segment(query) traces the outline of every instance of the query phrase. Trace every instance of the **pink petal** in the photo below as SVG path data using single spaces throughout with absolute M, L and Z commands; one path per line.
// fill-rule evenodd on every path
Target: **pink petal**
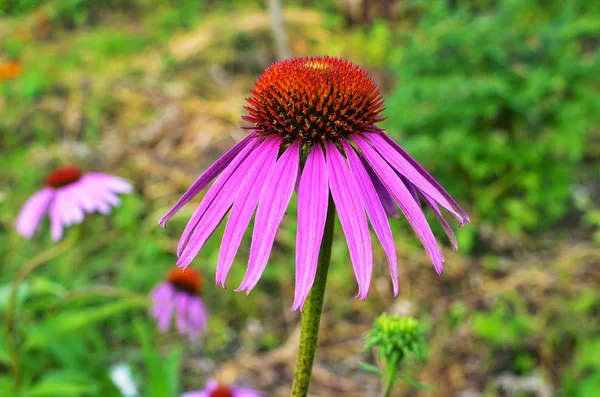
M 17 232 L 24 237 L 28 239 L 32 237 L 36 230 L 43 215 L 46 213 L 55 193 L 54 189 L 48 188 L 44 188 L 33 195 L 28 199 L 22 207 L 17 217 L 15 225 Z
M 209 397 L 208 393 L 204 391 L 193 391 L 191 392 L 187 392 L 182 394 L 180 397 Z
M 411 194 L 411 195 L 415 201 L 419 206 L 421 209 L 421 203 L 419 197 L 419 192 L 417 188 L 405 178 L 400 175 L 400 178 L 407 188 Z
M 272 173 L 267 181 L 260 198 L 256 214 L 249 259 L 248 272 L 256 276 L 250 279 L 246 288 L 252 289 L 263 272 L 268 261 L 279 225 L 284 215 L 295 186 L 299 168 L 299 152 L 300 144 L 296 141 L 284 152 L 275 165 Z
M 409 154 L 386 134 L 380 132 L 380 134 L 391 147 L 395 150 L 419 172 L 432 186 L 440 192 L 443 196 L 461 216 L 465 224 L 469 223 L 470 220 L 467 214 L 456 202 L 452 197 L 427 170 L 423 167 Z
M 361 157 L 361 161 L 369 176 L 375 188 L 381 202 L 387 215 L 388 216 L 396 219 L 400 219 L 395 202 L 385 187 L 381 182 L 366 160 Z
M 205 330 L 207 325 L 207 311 L 202 301 L 199 297 L 194 297 L 190 301 L 188 317 L 189 315 L 189 324 L 191 329 L 196 336 Z
M 63 225 L 68 226 L 75 223 L 80 223 L 84 218 L 84 212 L 79 201 L 78 192 L 81 188 L 78 182 L 60 189 L 60 204 L 57 204 L 63 208 L 61 209 Z
M 238 387 L 233 387 L 234 393 L 234 397 L 262 397 L 265 396 L 261 393 L 255 390 L 251 389 Z
M 178 292 L 175 297 L 175 320 L 177 329 L 180 334 L 185 335 L 189 331 L 188 316 L 188 308 L 189 298 L 187 293 L 183 292 Z
M 126 180 L 120 177 L 102 173 L 88 173 L 82 176 L 81 181 L 90 182 L 95 185 L 111 192 L 118 193 L 130 193 L 133 189 L 132 185 Z
M 365 135 L 382 157 L 397 171 L 418 189 L 433 199 L 445 208 L 457 218 L 462 223 L 468 222 L 468 218 L 460 208 L 456 206 L 455 200 L 449 200 L 446 192 L 442 190 L 432 184 L 429 179 L 415 168 L 411 162 L 404 157 L 384 139 L 383 134 L 370 133 Z
M 298 219 L 296 249 L 296 283 L 295 294 L 292 311 L 302 307 L 307 297 L 315 278 L 321 242 L 324 230 L 327 212 L 329 191 L 328 184 L 327 169 L 323 152 L 319 144 L 314 144 L 307 159 L 300 180 L 298 192 Z
M 327 142 L 326 146 L 327 160 L 327 171 L 329 176 L 330 188 L 332 196 L 348 246 L 352 263 L 359 287 L 358 298 L 366 299 L 370 283 L 372 271 L 372 245 L 366 216 L 359 189 L 344 158 L 337 148 L 335 144 Z
M 396 173 L 379 154 L 373 148 L 367 141 L 358 134 L 354 134 L 352 138 L 382 182 L 399 206 L 401 210 L 415 231 L 432 260 L 434 267 L 438 273 L 442 273 L 444 260 L 434 237 L 422 211 L 411 195 L 409 191 Z
M 256 135 L 255 133 L 251 133 L 233 147 L 217 160 L 203 173 L 200 176 L 182 196 L 174 206 L 160 219 L 159 224 L 164 227 L 165 227 L 168 220 L 186 204 L 191 200 L 202 190 L 220 173 L 225 169 L 248 144 L 249 142 L 253 141 Z
M 194 230 L 177 263 L 177 266 L 186 267 L 193 259 L 201 249 L 214 231 L 238 196 L 240 188 L 247 176 L 249 170 L 254 163 L 262 163 L 269 153 L 264 147 L 270 143 L 264 141 L 260 146 L 251 152 L 231 176 L 207 209 Z M 207 200 L 206 196 L 200 206 Z
M 197 225 L 199 221 L 213 201 L 219 196 L 222 189 L 239 166 L 246 158 L 248 154 L 262 141 L 257 138 L 251 140 L 244 145 L 235 158 L 231 160 L 218 178 L 205 195 L 186 226 L 178 244 L 177 251 L 177 256 L 181 255 Z
M 234 203 L 225 229 L 219 254 L 216 276 L 216 282 L 224 287 L 226 277 L 240 244 L 257 204 L 264 187 L 270 177 L 270 172 L 276 161 L 282 139 L 278 137 L 268 137 L 264 142 L 259 149 L 265 153 L 261 153 L 261 158 L 250 165 L 246 170 L 246 177 L 240 188 L 238 195 L 239 199 Z
M 54 241 L 57 241 L 61 239 L 63 234 L 63 224 L 64 214 L 63 216 L 64 207 L 62 202 L 63 200 L 63 196 L 62 191 L 59 190 L 55 192 L 54 198 L 50 204 L 49 209 L 49 214 L 51 230 L 51 236 Z
M 349 143 L 344 140 L 343 145 L 346 152 L 352 175 L 360 191 L 362 199 L 371 223 L 375 232 L 379 239 L 386 254 L 392 279 L 394 296 L 398 293 L 397 259 L 395 246 L 391 229 L 383 206 L 371 178 L 368 173 L 359 157 Z
M 458 250 L 458 244 L 454 233 L 451 227 L 442 214 L 438 206 L 435 201 L 428 197 L 427 195 L 423 194 L 422 196 L 424 200 L 427 205 L 432 211 L 441 224 L 444 230 L 452 245 L 453 252 Z

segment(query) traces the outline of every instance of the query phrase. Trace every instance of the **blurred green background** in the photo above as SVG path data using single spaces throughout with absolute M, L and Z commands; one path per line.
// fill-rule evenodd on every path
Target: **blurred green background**
M 278 235 L 272 259 L 256 289 L 248 296 L 233 291 L 244 275 L 248 244 L 243 244 L 224 291 L 213 284 L 220 235 L 218 231 L 192 265 L 205 274 L 204 300 L 212 314 L 207 334 L 193 344 L 175 333 L 160 335 L 148 314 L 148 292 L 174 264 L 176 242 L 196 205 L 188 205 L 162 230 L 156 221 L 205 168 L 245 133 L 241 128 L 244 100 L 255 78 L 279 56 L 266 0 L 0 0 L 0 315 L 0 396 L 120 396 L 109 375 L 118 364 L 129 368 L 141 396 L 168 397 L 202 387 L 208 376 L 244 384 L 274 396 L 288 396 L 294 364 L 298 314 L 290 312 L 294 279 L 295 208 L 291 208 Z M 436 388 L 435 392 L 399 386 L 397 396 L 600 396 L 600 2 L 584 0 L 300 0 L 284 1 L 282 18 L 292 56 L 339 55 L 365 67 L 377 82 L 386 100 L 387 131 L 435 176 L 471 215 L 472 223 L 458 231 L 460 252 L 452 253 L 439 227 L 437 232 L 446 252 L 446 271 L 439 278 L 404 220 L 393 223 L 399 257 L 400 295 L 394 299 L 383 252 L 376 246 L 374 279 L 367 302 L 355 300 L 356 284 L 339 224 L 311 393 L 316 396 L 377 396 L 378 378 L 360 369 L 359 361 L 374 362 L 371 353 L 362 351 L 363 337 L 381 311 L 415 316 L 427 325 L 430 356 L 426 365 L 413 369 L 413 377 Z M 91 215 L 80 225 L 69 228 L 60 244 L 51 241 L 46 220 L 31 242 L 14 232 L 15 215 L 28 197 L 41 187 L 46 172 L 67 163 L 128 178 L 136 188 L 110 216 Z

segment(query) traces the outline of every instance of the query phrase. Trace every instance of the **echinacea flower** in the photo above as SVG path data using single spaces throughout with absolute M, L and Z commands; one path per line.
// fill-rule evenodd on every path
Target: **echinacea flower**
M 160 332 L 166 332 L 170 327 L 172 318 L 174 317 L 177 331 L 183 335 L 187 335 L 192 340 L 196 338 L 206 329 L 207 321 L 207 311 L 199 295 L 202 287 L 202 278 L 200 273 L 191 268 L 186 270 L 179 268 L 175 268 L 169 274 L 166 281 L 159 284 L 151 291 L 150 295 L 152 299 L 151 315 L 156 319 Z
M 168 219 L 219 175 L 215 182 L 208 190 L 186 227 L 178 245 L 178 266 L 187 267 L 228 212 L 228 218 L 218 258 L 216 282 L 224 287 L 226 277 L 252 216 L 256 213 L 249 255 L 248 270 L 238 290 L 250 291 L 256 284 L 264 270 L 272 248 L 277 230 L 296 185 L 298 194 L 298 220 L 296 246 L 296 285 L 292 311 L 302 307 L 314 281 L 330 195 L 333 200 L 349 249 L 350 257 L 358 284 L 358 298 L 365 299 L 369 288 L 372 270 L 372 248 L 368 221 L 380 241 L 388 259 L 395 295 L 398 291 L 396 251 L 387 216 L 398 217 L 398 206 L 421 241 L 437 272 L 441 273 L 444 259 L 420 205 L 421 198 L 442 224 L 455 250 L 457 240 L 441 212 L 440 206 L 458 219 L 461 225 L 469 222 L 468 216 L 436 180 L 415 160 L 377 126 L 382 119 L 383 101 L 375 84 L 363 69 L 345 60 L 327 57 L 312 57 L 276 62 L 265 71 L 254 84 L 243 119 L 253 124 L 248 135 L 220 158 L 201 175 L 159 223 L 164 226 Z
M 234 385 L 227 385 L 218 383 L 216 380 L 212 379 L 207 382 L 205 388 L 200 391 L 194 391 L 185 393 L 180 397 L 261 397 L 264 395 L 257 391 L 251 389 L 239 387 Z
M 51 237 L 56 241 L 61 240 L 63 233 L 63 227 L 82 222 L 86 213 L 99 212 L 106 215 L 110 212 L 111 207 L 119 204 L 121 200 L 117 197 L 117 193 L 129 193 L 132 189 L 131 184 L 122 178 L 102 173 L 83 173 L 79 168 L 72 166 L 64 166 L 48 174 L 45 180 L 45 187 L 37 192 L 26 201 L 19 213 L 16 220 L 16 229 L 19 234 L 28 239 L 34 235 L 43 216 L 48 213 L 50 221 Z

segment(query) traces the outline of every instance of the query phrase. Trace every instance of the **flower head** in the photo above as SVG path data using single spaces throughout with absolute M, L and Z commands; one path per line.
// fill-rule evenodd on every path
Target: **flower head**
M 215 380 L 212 379 L 207 382 L 206 387 L 202 390 L 185 393 L 180 397 L 261 397 L 264 395 L 257 391 L 251 389 L 239 387 L 234 385 L 227 385 L 219 383 Z
M 175 268 L 168 274 L 167 281 L 158 284 L 151 292 L 152 303 L 151 314 L 156 320 L 160 331 L 165 333 L 170 327 L 172 317 L 174 317 L 177 330 L 180 334 L 189 336 L 192 340 L 196 338 L 206 329 L 207 321 L 207 311 L 199 295 L 201 291 L 203 281 L 200 273 L 191 268 L 186 270 L 179 268 Z
M 17 216 L 16 227 L 17 232 L 28 239 L 34 235 L 43 216 L 48 213 L 50 218 L 51 236 L 55 241 L 60 240 L 63 234 L 63 227 L 76 223 L 80 223 L 84 218 L 85 213 L 99 212 L 103 214 L 108 214 L 112 206 L 118 205 L 121 200 L 117 197 L 117 193 L 129 193 L 132 189 L 130 183 L 119 177 L 98 173 L 84 173 L 79 168 L 72 166 L 64 166 L 48 174 L 45 180 L 45 187 L 37 192 L 26 201 Z
M 347 241 L 351 259 L 358 284 L 358 298 L 365 299 L 369 288 L 372 269 L 372 248 L 368 222 L 382 244 L 388 260 L 395 295 L 398 289 L 396 253 L 388 216 L 398 217 L 397 206 L 410 223 L 429 255 L 437 272 L 441 273 L 444 259 L 421 208 L 421 200 L 438 217 L 456 250 L 456 242 L 453 232 L 441 213 L 440 206 L 457 218 L 461 224 L 470 222 L 468 216 L 434 178 L 375 124 L 382 120 L 383 102 L 375 84 L 364 70 L 348 61 L 329 57 L 289 59 L 275 63 L 262 74 L 256 82 L 249 98 L 245 120 L 253 124 L 247 137 L 232 148 L 203 173 L 159 223 L 164 226 L 170 217 L 216 178 L 188 223 L 178 245 L 178 266 L 187 267 L 225 216 L 229 212 L 218 260 L 216 282 L 222 286 L 254 212 L 255 220 L 247 272 L 238 290 L 250 291 L 255 286 L 266 266 L 278 228 L 295 187 L 298 192 L 298 222 L 296 246 L 296 288 L 293 309 L 301 308 L 314 281 L 329 199 L 331 195 Z

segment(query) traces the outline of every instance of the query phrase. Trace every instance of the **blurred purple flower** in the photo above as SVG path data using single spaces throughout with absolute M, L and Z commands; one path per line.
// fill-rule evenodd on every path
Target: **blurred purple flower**
M 233 385 L 226 385 L 220 384 L 215 380 L 212 379 L 207 382 L 206 386 L 203 390 L 184 393 L 181 397 L 263 397 L 263 394 L 257 391 L 251 389 L 243 388 Z
M 199 295 L 202 285 L 202 279 L 200 273 L 193 269 L 184 270 L 180 268 L 175 268 L 170 272 L 166 281 L 159 284 L 152 290 L 150 294 L 152 301 L 151 315 L 156 319 L 160 332 L 166 332 L 170 327 L 172 317 L 175 317 L 175 322 L 177 330 L 180 334 L 189 336 L 191 340 L 195 339 L 206 329 L 207 321 L 207 311 Z
M 251 291 L 258 281 L 267 263 L 277 231 L 295 187 L 298 193 L 298 222 L 296 246 L 296 289 L 292 311 L 302 307 L 314 281 L 330 193 L 335 205 L 348 246 L 358 286 L 357 298 L 366 299 L 372 272 L 372 247 L 368 223 L 369 220 L 386 253 L 392 278 L 394 294 L 398 291 L 396 250 L 387 216 L 398 217 L 397 205 L 416 233 L 430 257 L 437 272 L 441 273 L 444 259 L 421 208 L 420 197 L 441 222 L 453 246 L 457 248 L 456 240 L 438 205 L 458 219 L 461 225 L 469 222 L 468 216 L 434 178 L 413 158 L 375 125 L 382 120 L 383 101 L 375 84 L 363 69 L 345 60 L 323 57 L 288 60 L 275 63 L 255 82 L 246 109 L 250 114 L 242 117 L 253 124 L 250 134 L 226 153 L 204 172 L 159 223 L 164 226 L 170 217 L 220 175 L 209 189 L 184 230 L 178 246 L 178 266 L 187 267 L 228 212 L 229 216 L 222 241 L 216 273 L 216 282 L 224 286 L 227 275 L 252 215 L 256 212 L 247 272 L 238 290 Z
M 65 166 L 48 174 L 45 181 L 46 187 L 37 192 L 26 201 L 18 214 L 15 227 L 18 233 L 28 239 L 34 235 L 43 216 L 48 213 L 50 220 L 51 236 L 54 241 L 61 240 L 63 233 L 63 227 L 76 223 L 80 223 L 84 218 L 85 213 L 99 212 L 106 215 L 110 212 L 110 208 L 119 204 L 120 200 L 116 194 L 131 192 L 132 188 L 131 184 L 122 178 L 100 173 L 83 173 L 79 168 L 72 166 Z

